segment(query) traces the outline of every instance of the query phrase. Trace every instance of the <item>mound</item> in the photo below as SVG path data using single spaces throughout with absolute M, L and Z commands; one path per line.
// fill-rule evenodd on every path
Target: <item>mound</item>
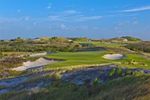
M 37 60 L 33 62 L 29 61 L 23 63 L 23 66 L 20 66 L 16 68 L 11 69 L 13 70 L 18 71 L 23 71 L 28 69 L 35 68 L 42 67 L 51 63 L 56 62 L 53 60 L 48 60 L 44 58 L 41 58 L 37 59 Z

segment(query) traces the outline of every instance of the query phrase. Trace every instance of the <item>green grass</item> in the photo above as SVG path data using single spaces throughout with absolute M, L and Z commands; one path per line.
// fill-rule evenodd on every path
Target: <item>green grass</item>
M 61 59 L 65 61 L 58 62 L 50 65 L 49 64 L 48 68 L 54 68 L 72 66 L 83 65 L 96 64 L 100 64 L 107 63 L 107 61 L 101 57 L 107 52 L 101 52 L 95 51 L 97 52 L 62 52 L 54 54 L 48 56 L 48 58 Z
M 96 46 L 109 47 L 121 47 L 122 45 L 122 43 L 115 43 L 103 42 L 91 42 Z
M 120 60 L 108 60 L 103 58 L 103 54 L 104 55 L 111 52 L 108 51 L 105 51 L 101 52 L 100 51 L 96 51 L 92 52 L 61 52 L 53 54 L 46 56 L 49 58 L 57 59 L 61 59 L 65 61 L 58 62 L 48 65 L 46 69 L 60 69 L 58 68 L 62 69 L 69 68 L 67 69 L 72 68 L 81 67 L 93 65 L 93 67 L 95 63 L 95 66 L 101 64 L 115 64 L 119 65 L 123 67 L 136 68 L 136 67 L 139 68 L 143 68 L 150 69 L 150 60 L 143 57 L 137 54 L 126 54 L 126 57 L 124 59 Z
M 120 65 L 128 67 L 132 67 L 130 68 L 135 67 L 141 68 L 150 69 L 150 60 L 143 57 L 143 56 L 136 54 L 127 54 L 126 58 L 122 60 L 120 60 L 121 64 Z
M 3 89 L 7 87 L 4 86 L 0 85 L 0 89 Z

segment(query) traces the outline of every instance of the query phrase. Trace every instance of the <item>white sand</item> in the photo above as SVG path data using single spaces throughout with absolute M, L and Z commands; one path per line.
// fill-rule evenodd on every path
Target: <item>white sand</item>
M 53 60 L 49 60 L 42 58 L 41 58 L 37 59 L 37 60 L 33 62 L 29 61 L 23 63 L 23 66 L 20 66 L 16 68 L 11 69 L 13 70 L 18 71 L 24 71 L 31 68 L 35 68 L 41 66 L 47 65 L 54 62 L 57 62 Z
M 103 56 L 103 58 L 113 60 L 118 60 L 124 58 L 124 55 L 120 54 L 107 54 Z

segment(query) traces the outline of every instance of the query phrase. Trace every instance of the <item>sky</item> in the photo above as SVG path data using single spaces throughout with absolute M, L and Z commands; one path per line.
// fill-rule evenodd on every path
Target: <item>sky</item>
M 0 0 L 0 39 L 9 39 L 18 37 L 29 38 L 43 37 L 48 36 L 53 37 L 51 36 L 72 37 L 78 37 L 101 38 L 107 38 L 125 36 L 133 36 L 141 38 L 146 40 L 150 40 L 150 0 Z

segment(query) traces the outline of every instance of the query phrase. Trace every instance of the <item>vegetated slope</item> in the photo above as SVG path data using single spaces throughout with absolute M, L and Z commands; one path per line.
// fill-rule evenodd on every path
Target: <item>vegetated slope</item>
M 135 37 L 127 36 L 122 36 L 124 37 L 120 37 L 126 39 L 129 41 L 141 41 L 141 39 Z
M 98 95 L 93 98 L 89 99 L 92 100 L 124 100 L 122 99 L 127 100 L 148 100 L 150 97 L 150 77 L 148 76 L 141 76 L 137 77 L 127 77 L 123 79 L 117 80 L 112 81 L 105 85 L 104 87 Z
M 0 96 L 1 99 L 4 100 L 149 100 L 150 96 L 150 76 L 143 76 L 139 75 L 141 76 L 128 76 L 124 78 L 114 80 L 110 81 L 105 84 L 98 84 L 88 85 L 78 86 L 73 84 L 65 83 L 59 82 L 61 81 L 56 82 L 44 89 L 39 90 L 37 89 L 30 93 L 28 92 L 12 93 L 5 95 Z
M 11 76 L 15 76 L 20 74 L 22 72 L 16 72 L 9 69 L 16 67 L 17 66 L 23 65 L 21 64 L 25 61 L 27 61 L 25 59 L 17 57 L 7 57 L 4 59 L 0 59 L 0 79 L 3 78 L 7 78 Z
M 150 53 L 150 42 L 148 41 L 144 41 L 146 42 L 141 42 L 129 44 L 125 46 L 126 48 L 136 51 L 141 51 L 145 52 Z
M 24 39 L 18 38 L 13 40 L 5 41 L 0 41 L 0 51 L 3 52 L 34 52 L 49 51 L 47 52 L 52 51 L 54 52 L 59 51 L 73 51 L 74 49 L 75 48 L 79 46 L 79 44 L 76 44 L 71 41 L 70 41 L 67 39 L 65 38 L 54 37 L 50 38 L 46 38 L 30 39 Z

